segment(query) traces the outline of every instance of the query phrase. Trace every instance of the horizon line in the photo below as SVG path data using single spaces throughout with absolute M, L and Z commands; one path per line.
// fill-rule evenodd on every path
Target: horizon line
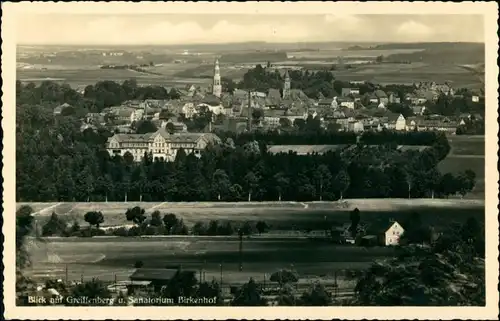
M 218 45 L 228 45 L 235 44 L 235 45 L 259 43 L 264 44 L 275 44 L 279 45 L 294 44 L 326 44 L 331 43 L 368 44 L 410 44 L 429 43 L 458 44 L 456 43 L 465 44 L 485 44 L 485 41 L 412 41 L 404 42 L 406 41 L 353 41 L 341 40 L 337 41 L 334 40 L 330 41 L 312 41 L 280 42 L 258 41 L 227 42 L 207 43 L 170 43 L 172 44 L 164 43 L 165 44 L 158 43 L 154 44 L 148 43 L 126 44 L 128 43 L 116 44 L 83 43 L 76 44 L 68 43 L 48 43 L 44 44 L 22 43 L 17 43 L 16 46 L 195 46 Z

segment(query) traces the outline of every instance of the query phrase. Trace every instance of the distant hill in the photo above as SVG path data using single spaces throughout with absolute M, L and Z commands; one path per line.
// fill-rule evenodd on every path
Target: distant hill
M 389 44 L 377 46 L 377 49 L 423 49 L 423 51 L 408 53 L 399 53 L 390 55 L 384 59 L 387 61 L 398 61 L 419 62 L 445 64 L 477 64 L 484 63 L 485 59 L 485 51 L 484 44 L 480 43 L 411 43 L 407 44 Z
M 262 51 L 260 52 L 254 51 L 252 52 L 230 53 L 226 53 L 221 56 L 221 61 L 224 61 L 226 63 L 242 63 L 261 62 L 268 61 L 273 62 L 286 60 L 287 56 L 286 52 L 282 51 Z

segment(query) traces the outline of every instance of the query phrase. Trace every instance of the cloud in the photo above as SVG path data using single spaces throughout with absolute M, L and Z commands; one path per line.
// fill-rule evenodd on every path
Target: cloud
M 416 40 L 424 40 L 418 38 L 425 38 L 433 35 L 434 32 L 431 28 L 424 24 L 411 20 L 401 24 L 397 29 L 397 35 L 404 36 L 409 38 L 413 38 Z
M 352 15 L 341 15 L 329 14 L 325 16 L 324 21 L 329 24 L 333 24 L 337 27 L 347 30 L 354 30 L 358 28 L 360 28 L 363 23 L 364 22 L 362 18 Z

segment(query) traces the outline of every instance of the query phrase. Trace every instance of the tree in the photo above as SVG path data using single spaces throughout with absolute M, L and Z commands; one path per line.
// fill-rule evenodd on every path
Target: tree
M 326 306 L 331 305 L 332 301 L 332 294 L 325 289 L 321 284 L 317 283 L 307 292 L 303 293 L 300 300 L 303 305 L 308 306 Z
M 42 228 L 42 236 L 51 236 L 56 235 L 60 236 L 65 232 L 66 228 L 66 223 L 58 217 L 56 213 L 54 212 L 53 212 L 50 218 L 47 222 Z
M 249 282 L 245 284 L 240 288 L 235 291 L 233 300 L 231 302 L 231 306 L 263 306 L 267 305 L 267 301 L 262 296 L 262 290 L 261 286 L 254 281 L 253 278 L 250 278 Z
M 484 259 L 469 251 L 469 246 L 450 235 L 446 237 L 440 237 L 435 245 L 431 248 L 410 247 L 402 248 L 402 252 L 395 258 L 387 262 L 376 262 L 360 277 L 355 288 L 355 304 L 365 306 L 460 306 L 485 305 L 484 268 Z
M 90 228 L 95 225 L 97 229 L 99 229 L 99 225 L 103 223 L 104 221 L 104 217 L 101 211 L 89 211 L 84 215 L 84 219 L 90 226 Z
M 33 223 L 34 219 L 32 215 L 34 211 L 30 206 L 22 205 L 16 212 L 16 267 L 22 269 L 30 264 L 29 257 L 23 245 L 25 240 L 26 236 L 30 234 L 33 229 Z
M 211 220 L 209 223 L 207 231 L 207 235 L 214 236 L 215 236 L 218 234 L 219 228 L 219 222 L 216 220 Z
M 283 270 L 283 269 L 273 273 L 270 277 L 270 281 L 275 282 L 277 282 L 282 288 L 284 284 L 290 283 L 294 283 L 298 282 L 298 275 L 295 273 L 289 270 Z
M 285 117 L 283 117 L 279 119 L 279 121 L 280 127 L 285 128 L 290 128 L 292 126 L 292 122 L 287 118 Z
M 175 88 L 171 88 L 168 95 L 171 100 L 176 100 L 181 98 L 179 97 L 181 97 L 179 92 Z
M 166 232 L 169 234 L 172 232 L 172 228 L 178 223 L 178 220 L 175 214 L 171 213 L 168 213 L 164 215 L 163 219 L 163 223 L 165 227 Z
M 188 230 L 187 226 L 184 223 L 182 219 L 180 219 L 173 227 L 171 230 L 173 235 L 187 235 L 189 231 Z
M 207 233 L 207 229 L 206 225 L 202 222 L 196 222 L 193 227 L 192 230 L 193 235 L 206 235 Z
M 243 235 L 251 235 L 254 229 L 253 228 L 250 222 L 246 221 L 242 226 L 240 230 Z
M 346 170 L 340 170 L 335 179 L 336 187 L 340 195 L 340 198 L 342 201 L 344 193 L 349 187 L 350 183 L 350 178 Z
M 126 213 L 125 213 L 127 221 L 131 221 L 135 224 L 138 225 L 142 225 L 143 223 L 146 219 L 145 213 L 145 209 L 140 208 L 139 206 L 135 206 L 135 207 L 127 209 Z
M 265 232 L 269 229 L 269 226 L 263 221 L 258 221 L 256 224 L 256 228 L 259 234 L 259 235 Z
M 323 194 L 325 185 L 328 186 L 329 182 L 330 182 L 332 177 L 331 176 L 330 170 L 328 168 L 325 164 L 320 164 L 314 173 L 314 177 L 317 185 L 317 192 L 319 195 L 319 200 L 322 201 Z
M 159 227 L 162 226 L 163 222 L 162 223 L 161 213 L 157 210 L 156 210 L 152 213 L 151 218 L 150 225 L 153 226 Z
M 360 212 L 358 208 L 355 208 L 352 212 L 351 210 L 350 216 L 351 224 L 349 229 L 353 238 L 355 238 L 357 233 L 357 229 L 360 221 Z
M 251 171 L 245 175 L 244 181 L 246 182 L 246 185 L 248 193 L 248 202 L 251 202 L 252 197 L 252 193 L 257 187 L 259 183 L 259 180 L 257 176 Z
M 220 288 L 220 285 L 214 280 L 211 281 L 213 282 L 204 282 L 200 283 L 196 292 L 196 297 L 201 298 L 216 298 L 216 305 L 223 305 L 223 301 L 222 292 Z
M 174 298 L 176 299 L 182 296 L 186 297 L 195 296 L 197 291 L 196 286 L 197 282 L 196 277 L 194 271 L 187 271 L 179 269 L 171 279 L 167 282 L 166 286 L 161 288 L 161 296 L 166 297 Z
M 285 175 L 283 172 L 279 172 L 274 175 L 274 182 L 275 188 L 278 194 L 278 201 L 281 201 L 282 199 L 282 195 L 285 190 L 288 185 L 289 187 L 289 180 Z
M 97 279 L 93 279 L 90 281 L 86 282 L 76 285 L 70 292 L 70 297 L 77 298 L 88 298 L 88 300 L 72 300 L 68 301 L 67 306 L 104 306 L 109 304 L 109 301 L 106 301 L 106 299 L 110 299 L 112 295 L 103 282 Z
M 229 178 L 224 170 L 220 169 L 217 169 L 213 175 L 212 182 L 212 188 L 213 190 L 217 196 L 218 201 L 220 201 L 222 196 L 227 194 L 231 185 Z
M 280 287 L 278 295 L 278 305 L 281 306 L 295 306 L 299 303 L 294 294 L 294 290 L 291 285 L 287 284 L 286 284 L 281 287 Z
M 148 120 L 139 120 L 136 125 L 136 133 L 139 134 L 153 133 L 157 131 L 158 129 L 154 124 L 154 123 Z

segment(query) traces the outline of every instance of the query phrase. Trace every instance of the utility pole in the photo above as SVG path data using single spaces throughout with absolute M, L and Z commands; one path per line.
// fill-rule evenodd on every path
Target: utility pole
M 243 241 L 243 231 L 241 228 L 238 230 L 239 238 L 239 271 L 241 271 L 243 270 L 242 261 Z
M 222 270 L 222 263 L 220 263 L 220 286 L 222 292 L 223 273 Z

